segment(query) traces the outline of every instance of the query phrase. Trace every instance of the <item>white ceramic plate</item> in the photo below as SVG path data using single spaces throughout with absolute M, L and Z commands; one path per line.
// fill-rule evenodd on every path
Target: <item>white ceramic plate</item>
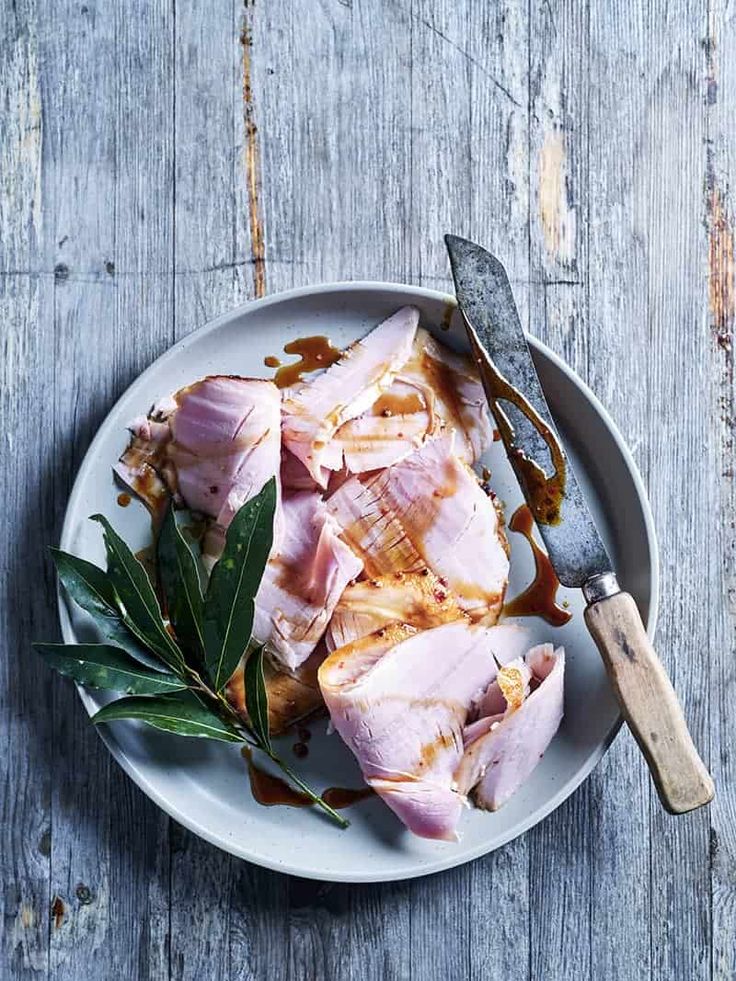
M 567 649 L 565 718 L 557 736 L 527 784 L 497 813 L 469 810 L 462 818 L 460 843 L 432 843 L 411 836 L 382 802 L 373 798 L 349 808 L 350 828 L 342 832 L 312 809 L 259 806 L 251 797 L 244 763 L 237 749 L 218 743 L 175 737 L 127 721 L 100 728 L 100 734 L 117 761 L 152 800 L 190 830 L 235 855 L 276 870 L 324 880 L 375 881 L 411 878 L 461 864 L 496 848 L 535 825 L 568 797 L 591 771 L 608 746 L 621 721 L 601 661 L 585 629 L 579 592 L 561 589 L 558 598 L 568 600 L 574 618 L 557 630 L 532 617 L 525 621 L 535 640 L 553 640 Z M 115 405 L 89 448 L 74 486 L 63 527 L 61 547 L 104 566 L 100 528 L 87 517 L 101 510 L 136 549 L 147 544 L 151 529 L 142 505 L 120 509 L 110 467 L 127 443 L 126 424 L 155 400 L 210 372 L 269 377 L 263 357 L 281 354 L 285 342 L 298 337 L 323 333 L 342 348 L 407 302 L 419 306 L 423 322 L 445 342 L 465 348 L 465 338 L 456 312 L 449 333 L 439 329 L 452 298 L 438 292 L 395 284 L 349 283 L 294 290 L 243 306 L 188 336 L 146 370 Z M 548 348 L 533 340 L 535 362 L 564 443 L 615 562 L 622 584 L 635 596 L 651 634 L 654 630 L 657 602 L 657 554 L 650 509 L 635 464 L 609 417 L 588 389 Z M 309 758 L 295 764 L 314 787 L 360 786 L 359 769 L 337 735 L 327 737 L 325 721 L 313 722 Z M 510 515 L 522 499 L 500 443 L 494 445 L 484 462 L 491 469 L 493 486 Z M 510 533 L 512 559 L 509 597 L 513 597 L 531 580 L 534 562 L 523 537 Z M 61 627 L 66 643 L 89 638 L 89 622 L 60 595 Z M 92 714 L 106 699 L 80 689 L 85 708 Z M 280 740 L 282 752 L 290 756 L 291 739 Z

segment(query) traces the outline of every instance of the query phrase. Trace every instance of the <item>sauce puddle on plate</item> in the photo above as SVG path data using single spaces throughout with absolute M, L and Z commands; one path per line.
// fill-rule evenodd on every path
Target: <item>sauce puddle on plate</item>
M 307 795 L 291 787 L 281 778 L 268 773 L 253 762 L 251 749 L 245 746 L 240 752 L 247 764 L 251 790 L 255 801 L 264 806 L 281 805 L 295 807 L 305 807 L 312 806 L 312 802 Z M 354 789 L 348 788 L 331 787 L 323 792 L 322 797 L 328 805 L 337 810 L 346 808 L 373 795 L 372 789 L 368 787 Z
M 329 806 L 336 810 L 342 809 L 375 795 L 371 787 L 365 787 L 356 789 L 333 787 L 327 789 L 322 793 L 322 797 Z
M 535 563 L 535 577 L 531 584 L 520 594 L 504 606 L 503 611 L 506 616 L 526 616 L 537 615 L 553 626 L 562 626 L 571 619 L 572 614 L 556 603 L 556 595 L 560 584 L 548 556 L 534 538 L 532 513 L 527 505 L 523 503 L 514 513 L 509 524 L 510 529 L 523 535 L 531 547 Z
M 327 337 L 319 335 L 295 339 L 287 343 L 283 349 L 286 354 L 299 355 L 300 360 L 290 364 L 281 366 L 280 360 L 274 356 L 269 356 L 264 359 L 265 366 L 278 368 L 273 379 L 278 388 L 286 388 L 303 381 L 304 374 L 329 367 L 341 358 L 343 352 L 332 345 Z

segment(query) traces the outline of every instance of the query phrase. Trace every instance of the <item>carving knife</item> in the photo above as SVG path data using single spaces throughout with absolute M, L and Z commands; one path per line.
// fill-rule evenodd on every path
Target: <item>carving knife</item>
M 582 589 L 586 602 L 585 621 L 602 657 L 623 714 L 646 759 L 662 804 L 670 813 L 684 813 L 708 803 L 714 796 L 713 782 L 692 741 L 676 693 L 648 637 L 633 598 L 620 588 L 609 556 L 559 440 L 522 327 L 506 272 L 499 260 L 478 245 L 457 236 L 447 235 L 446 240 L 460 310 L 489 404 L 513 468 L 545 544 L 555 572 L 562 585 Z

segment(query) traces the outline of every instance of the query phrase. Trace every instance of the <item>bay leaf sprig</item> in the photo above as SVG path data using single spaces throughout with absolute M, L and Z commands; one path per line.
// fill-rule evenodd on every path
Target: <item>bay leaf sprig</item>
M 319 796 L 280 757 L 272 744 L 268 723 L 268 698 L 264 675 L 264 648 L 251 645 L 255 598 L 271 551 L 277 499 L 276 481 L 272 478 L 261 491 L 237 511 L 226 533 L 224 549 L 204 589 L 198 559 L 180 530 L 171 503 L 161 524 L 156 545 L 156 589 L 136 557 L 102 514 L 92 517 L 102 525 L 107 559 L 107 570 L 58 549 L 51 549 L 59 578 L 70 598 L 91 617 L 104 643 L 72 644 L 37 643 L 33 646 L 51 667 L 82 685 L 125 694 L 100 709 L 91 720 L 96 724 L 135 718 L 156 729 L 181 735 L 245 744 L 267 756 L 299 790 L 343 829 L 349 823 Z M 242 718 L 226 698 L 225 688 L 235 671 L 243 671 L 247 719 Z

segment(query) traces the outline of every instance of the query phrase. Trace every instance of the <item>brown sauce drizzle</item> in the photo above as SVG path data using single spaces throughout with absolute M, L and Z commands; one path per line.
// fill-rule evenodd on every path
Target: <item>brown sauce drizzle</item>
M 247 764 L 251 790 L 254 798 L 259 804 L 266 806 L 284 805 L 295 807 L 302 807 L 311 806 L 312 802 L 308 796 L 292 788 L 282 779 L 263 770 L 254 763 L 252 757 L 252 752 L 248 747 L 244 747 L 240 752 Z
M 321 796 L 324 801 L 335 810 L 343 809 L 360 801 L 368 798 L 374 795 L 374 791 L 369 787 L 365 787 L 356 789 L 346 788 L 332 787 L 325 790 Z
M 299 355 L 300 360 L 293 363 L 279 367 L 274 377 L 274 381 L 278 388 L 284 388 L 289 387 L 303 380 L 304 374 L 329 367 L 341 358 L 342 352 L 331 344 L 328 338 L 324 336 L 312 336 L 293 340 L 283 346 L 286 354 Z
M 279 368 L 282 364 L 281 360 L 275 356 L 266 356 L 264 359 L 264 366 L 271 368 Z
M 498 428 L 506 446 L 508 455 L 515 466 L 526 499 L 530 506 L 535 519 L 540 524 L 555 525 L 561 521 L 560 509 L 565 495 L 566 471 L 565 458 L 557 436 L 523 395 L 500 374 L 471 330 L 470 334 L 475 358 L 488 399 L 496 406 L 495 418 Z M 499 401 L 506 401 L 516 406 L 535 428 L 547 445 L 551 456 L 553 472 L 549 478 L 542 467 L 534 460 L 528 457 L 516 443 L 516 432 L 499 404 Z
M 560 584 L 548 556 L 534 539 L 532 513 L 525 503 L 515 511 L 509 524 L 510 529 L 523 535 L 527 540 L 532 550 L 535 563 L 535 577 L 531 584 L 520 594 L 504 606 L 503 611 L 506 616 L 526 616 L 537 615 L 553 626 L 561 626 L 569 621 L 573 614 L 556 603 L 556 595 Z
M 248 747 L 243 747 L 241 753 L 247 764 L 251 790 L 257 803 L 266 806 L 281 805 L 295 807 L 310 807 L 313 803 L 307 795 L 290 787 L 284 780 L 263 770 L 252 761 L 252 750 Z M 333 809 L 343 809 L 374 794 L 370 786 L 357 789 L 330 787 L 322 795 L 322 799 Z
M 372 410 L 373 415 L 386 417 L 402 415 L 408 415 L 420 412 L 425 409 L 425 403 L 419 394 L 411 393 L 403 395 L 388 391 L 381 395 L 374 404 Z
M 421 356 L 421 371 L 430 387 L 439 397 L 450 417 L 446 420 L 462 432 L 473 427 L 473 418 L 468 416 L 468 411 L 459 394 L 458 377 L 452 366 L 442 360 L 437 360 L 424 350 Z
M 128 507 L 130 504 L 132 499 L 130 495 L 126 493 L 120 493 L 117 497 L 117 504 L 121 507 Z

